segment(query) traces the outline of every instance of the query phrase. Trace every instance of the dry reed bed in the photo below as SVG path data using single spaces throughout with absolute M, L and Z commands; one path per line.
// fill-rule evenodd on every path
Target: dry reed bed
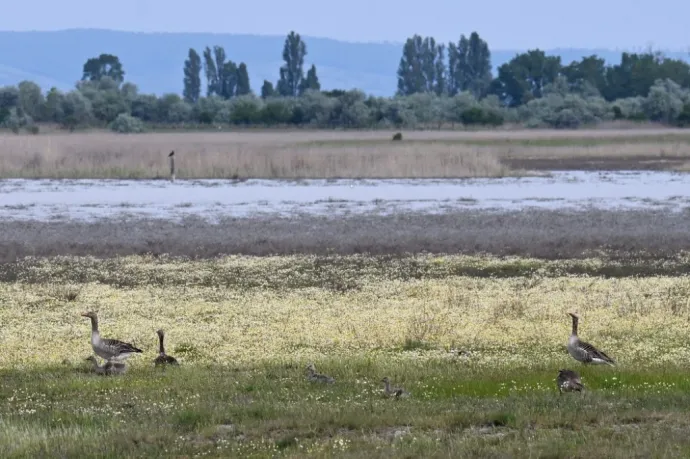
M 156 178 L 169 176 L 167 155 L 172 149 L 176 151 L 177 177 L 182 178 L 320 178 L 497 177 L 509 175 L 526 175 L 525 171 L 515 170 L 502 163 L 502 159 L 593 157 L 690 157 L 690 143 L 682 134 L 686 131 L 670 129 L 551 131 L 487 131 L 477 132 L 429 131 L 405 133 L 405 139 L 412 142 L 389 142 L 391 133 L 376 131 L 353 132 L 313 131 L 214 133 L 183 133 L 124 135 L 109 133 L 54 134 L 35 136 L 0 135 L 0 177 L 45 178 Z M 573 139 L 573 145 L 524 145 L 523 140 Z M 472 145 L 477 141 L 498 141 L 495 145 Z M 577 139 L 587 139 L 588 144 L 577 145 Z

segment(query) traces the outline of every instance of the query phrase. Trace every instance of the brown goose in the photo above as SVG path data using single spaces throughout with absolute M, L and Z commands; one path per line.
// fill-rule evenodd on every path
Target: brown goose
M 384 394 L 389 397 L 394 396 L 396 399 L 409 396 L 410 394 L 400 387 L 391 387 L 389 378 L 386 376 L 380 381 L 384 383 Z
M 90 318 L 92 326 L 91 341 L 92 348 L 97 355 L 108 361 L 114 360 L 119 361 L 123 361 L 135 353 L 142 353 L 143 351 L 130 344 L 114 339 L 104 339 L 100 337 L 98 326 L 98 318 L 95 312 L 90 311 L 81 314 L 82 316 Z
M 313 363 L 311 363 L 306 367 L 307 373 L 307 378 L 309 381 L 316 382 L 331 384 L 335 382 L 334 378 L 317 372 L 315 367 Z
M 154 361 L 155 366 L 164 365 L 179 365 L 178 361 L 173 357 L 166 354 L 164 348 L 164 330 L 160 329 L 156 332 L 159 338 L 159 354 Z
M 93 368 L 96 373 L 100 375 L 106 375 L 123 374 L 126 370 L 126 366 L 124 362 L 115 362 L 107 361 L 103 366 L 99 365 L 97 360 L 95 356 L 88 356 L 85 360 L 93 363 Z
M 562 395 L 563 392 L 570 392 L 574 391 L 581 392 L 584 390 L 584 386 L 581 381 L 579 374 L 577 372 L 567 369 L 560 369 L 556 381 L 559 392 Z
M 568 341 L 567 348 L 570 355 L 575 359 L 585 364 L 602 364 L 615 365 L 615 361 L 604 353 L 585 341 L 581 341 L 578 336 L 578 329 L 579 315 L 575 312 L 571 312 L 567 313 L 572 317 L 572 332 Z

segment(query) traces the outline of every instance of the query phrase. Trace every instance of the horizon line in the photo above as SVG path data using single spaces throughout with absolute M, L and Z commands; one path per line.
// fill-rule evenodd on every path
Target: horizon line
M 150 31 L 88 27 L 70 27 L 57 29 L 26 29 L 22 30 L 0 29 L 0 33 L 56 33 L 78 31 L 94 31 L 151 35 L 220 35 L 254 37 L 273 38 L 284 38 L 289 32 L 281 34 L 240 33 L 224 32 L 192 31 L 160 31 L 156 30 Z M 490 48 L 491 51 L 510 51 L 539 49 L 544 51 L 549 50 L 595 50 L 619 52 L 627 51 L 632 52 L 661 51 L 681 53 L 686 52 L 690 58 L 690 45 L 684 49 L 678 48 L 656 48 L 649 45 L 639 46 L 630 46 L 625 48 L 600 46 L 592 47 L 571 45 L 573 46 L 538 47 L 516 48 Z M 308 38 L 360 45 L 389 45 L 402 46 L 405 42 L 388 40 L 378 41 L 355 41 L 329 37 L 299 34 L 304 38 Z

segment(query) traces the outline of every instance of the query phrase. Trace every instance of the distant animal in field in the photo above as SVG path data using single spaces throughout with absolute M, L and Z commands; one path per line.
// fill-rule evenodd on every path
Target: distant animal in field
M 313 363 L 311 363 L 306 367 L 307 375 L 307 379 L 312 382 L 317 382 L 331 384 L 335 382 L 335 379 L 327 375 L 318 373 Z
M 159 339 L 159 354 L 154 361 L 155 366 L 164 365 L 179 365 L 178 361 L 173 357 L 166 354 L 164 348 L 164 338 L 165 332 L 161 328 L 156 332 Z
M 175 152 L 173 151 L 175 150 L 171 151 L 169 155 L 167 156 L 169 157 L 173 157 Z
M 572 392 L 574 391 L 581 392 L 584 390 L 584 386 L 578 373 L 574 371 L 567 369 L 560 369 L 556 381 L 559 392 L 562 395 L 563 392 Z
M 107 376 L 125 373 L 126 369 L 126 364 L 123 362 L 118 362 L 106 361 L 104 365 L 99 365 L 97 360 L 95 356 L 88 356 L 85 360 L 93 363 L 93 370 L 98 374 Z
M 402 387 L 392 387 L 389 379 L 386 375 L 381 381 L 384 385 L 384 394 L 389 397 L 395 397 L 396 399 L 406 397 L 410 395 L 409 392 L 405 391 Z
M 108 361 L 114 360 L 117 361 L 122 361 L 128 358 L 135 353 L 142 353 L 143 351 L 129 343 L 114 339 L 104 339 L 100 337 L 97 314 L 91 311 L 80 314 L 83 316 L 90 318 L 92 326 L 91 341 L 92 348 L 97 355 Z
M 586 364 L 604 364 L 613 366 L 615 365 L 615 361 L 603 352 L 592 345 L 579 339 L 578 334 L 578 329 L 579 315 L 575 312 L 570 312 L 568 313 L 572 318 L 572 331 L 568 341 L 567 348 L 569 353 L 574 359 Z
M 393 141 L 399 141 L 403 140 L 403 137 L 401 132 L 398 132 L 394 134 L 392 138 Z

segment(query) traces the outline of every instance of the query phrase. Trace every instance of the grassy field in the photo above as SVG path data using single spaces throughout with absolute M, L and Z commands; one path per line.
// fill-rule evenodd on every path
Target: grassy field
M 356 132 L 299 130 L 278 132 L 162 133 L 123 135 L 102 132 L 82 133 L 51 133 L 34 136 L 28 135 L 0 134 L 0 178 L 168 178 L 169 170 L 167 155 L 172 149 L 176 151 L 177 177 L 182 178 L 328 178 L 493 177 L 529 174 L 533 171 L 561 169 L 663 169 L 684 171 L 690 169 L 690 133 L 685 129 L 640 129 L 582 130 L 578 131 L 510 130 L 468 132 L 460 131 L 403 131 L 403 142 L 391 142 L 393 132 L 377 131 Z
M 614 273 L 621 262 L 598 258 L 547 261 L 538 259 L 427 255 L 396 257 L 302 255 L 267 257 L 236 256 L 203 260 L 157 257 L 33 259 L 2 265 L 0 288 L 0 381 L 0 456 L 5 457 L 662 457 L 686 457 L 690 451 L 690 425 L 685 408 L 690 401 L 687 338 L 690 321 L 690 280 L 684 276 L 651 272 L 663 264 L 687 265 L 689 258 L 681 253 L 676 260 L 637 260 L 649 268 L 644 276 L 613 277 L 601 275 L 606 269 Z M 130 341 L 145 351 L 131 359 L 127 375 L 107 378 L 88 373 L 84 358 L 91 354 L 88 320 L 78 314 L 97 309 L 103 335 Z M 618 361 L 617 367 L 583 367 L 564 351 L 571 326 L 566 311 L 573 309 L 582 313 L 581 335 Z M 554 380 L 560 367 L 580 370 L 587 393 L 558 395 Z M 167 351 L 181 361 L 181 368 L 153 369 L 157 328 L 165 328 Z M 386 375 L 413 394 L 400 400 L 382 398 L 380 379 Z M 337 382 L 326 386 L 307 382 L 304 368 L 310 361 Z

